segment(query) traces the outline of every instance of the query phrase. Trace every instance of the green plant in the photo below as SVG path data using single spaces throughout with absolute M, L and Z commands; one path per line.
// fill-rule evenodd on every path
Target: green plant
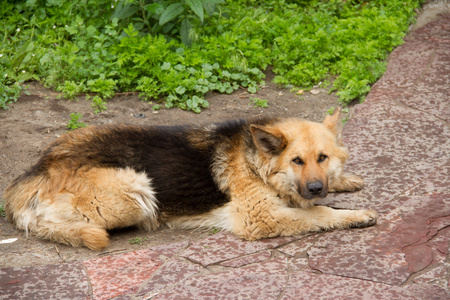
M 4 200 L 3 200 L 1 201 L 0 202 L 0 216 L 5 217 L 6 215 L 4 205 Z
M 85 91 L 86 89 L 83 82 L 78 83 L 74 81 L 65 81 L 63 85 L 59 86 L 57 90 L 63 93 L 57 98 L 61 98 L 63 97 L 66 99 L 71 100 L 75 99 L 75 97 Z
M 218 233 L 223 229 L 215 227 L 214 226 L 212 227 L 211 228 L 209 232 L 209 235 L 213 235 Z
M 115 80 L 111 79 L 109 79 L 99 78 L 94 80 L 90 80 L 86 83 L 90 91 L 98 93 L 103 99 L 107 99 L 112 98 L 114 94 L 116 89 L 117 89 Z
M 107 110 L 106 103 L 100 96 L 97 95 L 93 97 L 92 100 L 91 106 L 93 107 L 95 115 L 103 111 L 105 111 Z M 88 101 L 88 97 L 86 97 L 87 99 Z
M 142 238 L 140 237 L 136 237 L 134 238 L 129 240 L 130 244 L 135 244 L 142 245 L 144 241 L 146 241 L 149 239 L 146 237 Z
M 7 109 L 9 104 L 16 102 L 21 92 L 25 90 L 25 88 L 17 83 L 16 83 L 12 85 L 6 85 L 0 82 L 0 108 L 5 109 Z
M 65 98 L 72 99 L 83 93 L 96 93 L 103 99 L 108 99 L 116 92 L 139 92 L 143 100 L 165 100 L 165 107 L 177 107 L 198 112 L 209 105 L 203 96 L 210 91 L 230 93 L 241 87 L 252 93 L 256 92 L 264 78 L 263 70 L 270 64 L 276 75 L 274 81 L 285 86 L 295 86 L 306 90 L 327 79 L 334 79 L 329 91 L 335 91 L 344 105 L 355 99 L 362 100 L 373 84 L 386 69 L 386 57 L 393 48 L 399 45 L 422 0 L 326 1 L 314 0 L 310 1 L 200 0 L 121 0 L 112 3 L 108 0 L 43 1 L 39 0 L 11 1 L 0 0 L 2 7 L 0 11 L 0 107 L 5 108 L 17 99 L 26 80 L 38 80 L 62 93 Z
M 264 99 L 262 99 L 255 97 L 250 97 L 251 104 L 255 107 L 267 108 L 268 106 L 268 100 Z
M 130 23 L 131 20 L 136 30 L 154 35 L 159 34 L 175 37 L 179 37 L 185 45 L 191 45 L 195 38 L 195 32 L 197 28 L 204 24 L 208 16 L 212 16 L 216 11 L 217 5 L 225 3 L 225 0 L 163 0 L 159 1 L 147 0 L 123 0 L 118 2 L 112 17 L 117 19 L 124 23 Z
M 86 127 L 87 125 L 84 123 L 79 121 L 82 117 L 83 116 L 79 113 L 71 113 L 70 115 L 70 119 L 68 125 L 66 126 L 69 131 L 71 131 L 82 127 Z
M 335 107 L 331 107 L 331 108 L 327 110 L 327 114 L 330 115 L 332 115 L 334 113 L 335 109 Z

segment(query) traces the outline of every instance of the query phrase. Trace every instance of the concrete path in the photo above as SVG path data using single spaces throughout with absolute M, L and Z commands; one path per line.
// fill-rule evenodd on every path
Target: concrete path
M 366 178 L 366 187 L 360 192 L 329 195 L 322 204 L 345 208 L 369 208 L 377 210 L 381 216 L 376 227 L 329 232 L 304 236 L 271 239 L 247 243 L 223 232 L 191 244 L 187 242 L 164 245 L 138 251 L 80 262 L 43 266 L 0 269 L 0 299 L 277 299 L 450 299 L 450 258 L 449 254 L 450 222 L 450 15 L 446 15 L 417 30 L 391 54 L 387 72 L 373 88 L 363 104 L 357 105 L 353 116 L 345 128 L 345 141 L 351 153 L 348 171 L 362 175 Z

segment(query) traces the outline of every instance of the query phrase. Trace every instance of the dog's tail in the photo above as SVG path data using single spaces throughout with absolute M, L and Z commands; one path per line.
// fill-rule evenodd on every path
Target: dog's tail
M 48 176 L 41 174 L 33 174 L 30 172 L 19 177 L 9 186 L 5 189 L 3 197 L 5 201 L 5 209 L 8 220 L 27 233 L 45 239 L 73 246 L 85 246 L 94 250 L 100 250 L 107 246 L 109 242 L 107 231 L 99 225 L 87 223 L 80 214 L 76 212 L 71 203 L 74 194 L 61 192 L 52 194 L 52 180 Z

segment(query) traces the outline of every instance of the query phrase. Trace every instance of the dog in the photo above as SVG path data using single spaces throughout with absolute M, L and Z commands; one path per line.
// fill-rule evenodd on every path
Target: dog
M 264 118 L 249 120 L 238 120 L 204 126 L 176 126 L 172 127 L 119 125 L 102 125 L 83 128 L 67 133 L 52 143 L 37 163 L 28 171 L 14 180 L 4 191 L 5 207 L 8 219 L 19 228 L 40 238 L 73 246 L 85 246 L 94 250 L 101 250 L 109 244 L 108 230 L 133 226 L 154 230 L 165 224 L 172 228 L 218 228 L 232 233 L 246 240 L 296 235 L 327 230 L 370 226 L 376 224 L 377 214 L 374 210 L 346 210 L 314 205 L 315 201 L 326 196 L 328 192 L 357 191 L 364 187 L 364 181 L 361 177 L 344 173 L 342 168 L 349 155 L 342 142 L 341 112 L 338 108 L 333 115 L 327 115 L 322 124 L 294 118 Z

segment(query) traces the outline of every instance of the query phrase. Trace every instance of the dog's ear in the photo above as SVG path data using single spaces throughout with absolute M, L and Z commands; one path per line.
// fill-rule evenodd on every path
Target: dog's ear
M 277 129 L 265 127 L 257 125 L 251 125 L 250 128 L 253 138 L 254 142 L 258 148 L 264 152 L 268 153 L 277 154 L 281 152 L 285 148 L 287 144 L 286 140 L 281 132 Z
M 341 110 L 340 108 L 336 108 L 333 113 L 332 115 L 327 115 L 323 121 L 323 125 L 328 129 L 335 135 L 338 142 L 338 143 L 342 143 L 342 128 L 343 130 L 341 119 L 342 113 L 341 115 Z

